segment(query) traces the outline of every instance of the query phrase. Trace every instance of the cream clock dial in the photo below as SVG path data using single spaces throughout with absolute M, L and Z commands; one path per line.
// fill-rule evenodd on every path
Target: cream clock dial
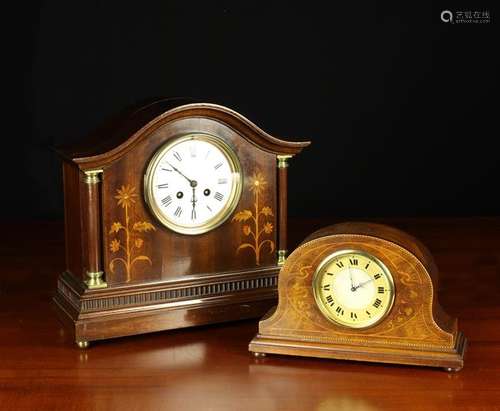
M 375 325 L 389 313 L 394 300 L 394 283 L 390 272 L 382 262 L 370 254 L 353 250 L 341 250 L 327 257 L 318 267 L 313 278 L 313 288 L 315 300 L 320 310 L 330 321 L 350 328 L 365 328 Z
M 240 198 L 242 186 L 241 168 L 237 156 L 229 146 L 216 137 L 204 134 L 192 134 L 175 139 L 159 149 L 150 162 L 145 175 L 145 199 L 152 212 L 160 222 L 170 229 L 179 233 L 192 235 L 204 233 L 213 229 L 223 223 L 234 210 Z

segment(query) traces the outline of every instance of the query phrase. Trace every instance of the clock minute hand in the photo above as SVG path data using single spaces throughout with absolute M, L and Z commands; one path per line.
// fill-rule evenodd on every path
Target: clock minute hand
M 350 277 L 351 289 L 352 293 L 353 292 L 358 288 L 354 286 L 352 272 L 350 266 L 348 269 Z
M 187 179 L 192 187 L 196 186 L 192 184 L 196 181 L 190 179 L 178 169 L 169 162 L 167 160 L 167 162 L 169 165 L 171 167 L 178 173 L 186 179 Z
M 373 278 L 369 280 L 367 280 L 361 283 L 354 287 L 355 290 L 359 288 L 364 286 L 366 284 L 372 281 L 374 281 L 374 278 Z

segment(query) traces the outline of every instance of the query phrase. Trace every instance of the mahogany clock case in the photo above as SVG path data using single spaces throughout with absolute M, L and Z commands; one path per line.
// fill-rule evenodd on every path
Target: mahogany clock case
M 257 355 L 278 354 L 432 366 L 455 370 L 462 369 L 466 340 L 457 327 L 457 319 L 449 316 L 443 311 L 438 301 L 438 270 L 430 253 L 420 241 L 401 231 L 384 225 L 365 223 L 342 223 L 319 230 L 307 238 L 288 258 L 280 273 L 279 282 L 279 303 L 260 321 L 258 334 L 250 343 L 249 349 Z M 314 275 L 321 263 L 340 250 L 353 250 L 373 256 L 382 262 L 392 275 L 395 289 L 394 301 L 390 310 L 384 318 L 372 326 L 363 328 L 350 328 L 331 321 L 322 313 L 315 300 L 313 287 Z
M 162 100 L 115 119 L 79 145 L 58 150 L 63 159 L 66 248 L 66 271 L 59 277 L 55 302 L 60 316 L 74 330 L 76 342 L 82 345 L 94 340 L 238 319 L 261 317 L 276 301 L 277 275 L 287 248 L 287 168 L 289 158 L 301 151 L 310 142 L 289 142 L 274 138 L 234 111 L 219 105 L 171 100 Z M 217 228 L 199 235 L 182 235 L 166 228 L 150 212 L 143 195 L 145 170 L 151 158 L 167 142 L 179 136 L 196 133 L 214 136 L 233 150 L 241 164 L 243 186 L 240 200 L 233 214 Z

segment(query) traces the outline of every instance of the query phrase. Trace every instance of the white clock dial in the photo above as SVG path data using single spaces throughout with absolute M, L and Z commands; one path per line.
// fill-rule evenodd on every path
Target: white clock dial
M 240 166 L 236 156 L 229 146 L 215 137 L 203 134 L 192 134 L 174 140 L 163 147 L 155 154 L 148 167 L 145 178 L 145 192 L 146 200 L 154 214 L 164 225 L 173 230 L 185 234 L 199 234 L 210 230 L 223 223 L 234 210 L 239 200 L 241 192 L 241 179 Z

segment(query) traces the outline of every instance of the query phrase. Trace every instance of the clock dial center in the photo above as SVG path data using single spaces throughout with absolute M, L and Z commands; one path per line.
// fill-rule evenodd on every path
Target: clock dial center
M 370 301 L 375 294 L 375 287 L 368 274 L 364 270 L 353 268 L 349 268 L 339 272 L 334 277 L 332 284 L 332 290 L 339 290 L 337 292 L 339 303 L 347 308 L 358 309 L 362 308 L 366 306 L 366 301 Z

